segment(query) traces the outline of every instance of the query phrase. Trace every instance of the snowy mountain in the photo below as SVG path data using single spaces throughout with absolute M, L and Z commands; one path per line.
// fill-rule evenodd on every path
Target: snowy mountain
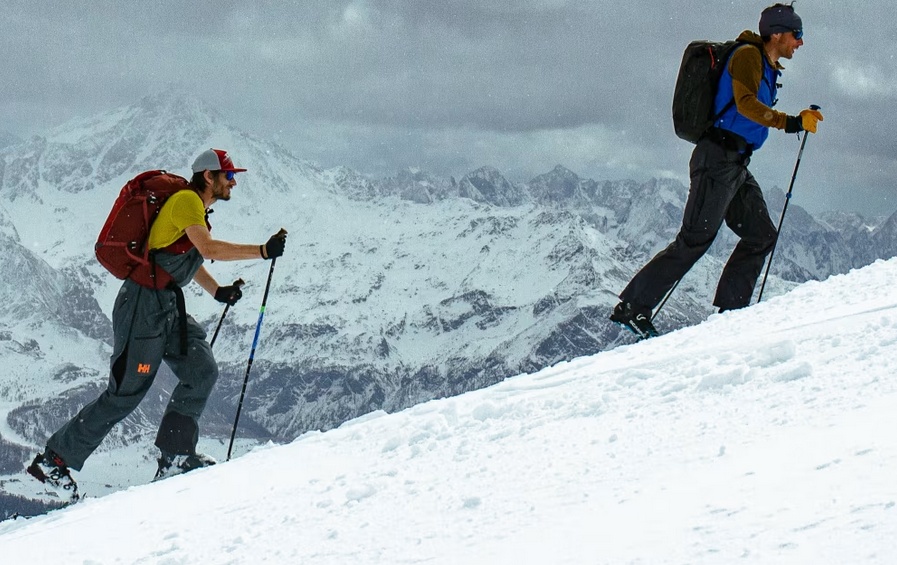
M 820 282 L 812 282 L 749 309 L 712 316 L 703 323 L 655 339 L 563 363 L 456 397 L 430 401 L 392 415 L 377 411 L 324 433 L 310 431 L 288 445 L 262 447 L 227 463 L 82 503 L 50 515 L 0 522 L 0 545 L 8 562 L 33 561 L 36 550 L 48 562 L 96 563 L 199 564 L 309 563 L 324 565 L 423 563 L 479 565 L 633 563 L 736 563 L 889 564 L 897 561 L 894 473 L 897 388 L 892 350 L 897 338 L 897 259 Z
M 44 135 L 0 150 L 0 255 L 9 272 L 0 319 L 5 340 L 0 436 L 21 452 L 30 451 L 104 385 L 108 366 L 109 314 L 119 285 L 92 257 L 93 242 L 121 185 L 143 170 L 163 168 L 186 176 L 194 156 L 205 147 L 225 147 L 250 172 L 240 176 L 231 201 L 215 205 L 212 234 L 229 241 L 262 243 L 282 226 L 290 232 L 286 256 L 278 261 L 241 422 L 241 438 L 287 441 L 310 429 L 328 429 L 373 410 L 396 411 L 426 401 L 485 387 L 513 375 L 602 351 L 630 340 L 606 319 L 620 291 L 638 267 L 676 235 L 687 190 L 674 180 L 594 182 L 559 166 L 523 185 L 486 166 L 456 181 L 409 169 L 390 179 L 373 180 L 347 168 L 322 169 L 279 146 L 231 128 L 220 115 L 191 97 L 167 93 L 142 99 L 138 104 L 62 126 Z M 873 243 L 856 248 L 858 223 L 824 224 L 792 204 L 776 259 L 766 296 L 779 294 L 801 282 L 849 270 L 897 249 L 897 233 L 886 220 L 869 235 Z M 269 262 L 214 263 L 208 267 L 223 285 L 241 276 L 247 281 L 242 302 L 230 310 L 215 347 L 222 374 L 202 424 L 209 442 L 228 437 L 268 271 Z M 711 314 L 710 297 L 732 242 L 723 237 L 686 278 L 658 318 L 658 326 L 668 330 L 697 323 Z M 100 452 L 139 448 L 140 464 L 152 465 L 151 436 L 173 379 L 163 374 L 139 411 L 107 439 Z M 221 314 L 220 305 L 191 286 L 187 309 L 211 330 Z M 142 482 L 147 475 L 108 476 L 97 466 L 95 483 L 117 486 Z M 773 191 L 770 210 L 781 205 Z

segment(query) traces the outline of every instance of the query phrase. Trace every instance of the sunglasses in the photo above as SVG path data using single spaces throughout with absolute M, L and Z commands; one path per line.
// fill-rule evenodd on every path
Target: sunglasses
M 236 172 L 234 171 L 225 171 L 225 174 L 226 180 L 231 181 L 234 179 Z
M 797 40 L 801 40 L 803 36 L 803 32 L 801 28 L 796 30 L 792 30 L 793 37 Z

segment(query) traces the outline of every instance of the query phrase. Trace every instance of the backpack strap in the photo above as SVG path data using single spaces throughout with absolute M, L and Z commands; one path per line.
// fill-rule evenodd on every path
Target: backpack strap
M 170 282 L 167 288 L 173 291 L 175 295 L 178 318 L 180 350 L 181 355 L 186 356 L 188 348 L 187 319 L 185 300 L 182 288 L 173 282 Z

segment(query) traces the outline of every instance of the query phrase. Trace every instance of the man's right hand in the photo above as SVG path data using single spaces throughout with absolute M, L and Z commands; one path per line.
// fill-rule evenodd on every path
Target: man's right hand
M 276 234 L 271 236 L 266 244 L 263 245 L 263 257 L 266 259 L 273 259 L 282 256 L 284 252 L 286 237 L 286 232 L 282 230 Z
M 801 121 L 802 129 L 811 133 L 816 133 L 818 122 L 823 121 L 823 116 L 820 111 L 813 109 L 804 109 L 799 114 Z

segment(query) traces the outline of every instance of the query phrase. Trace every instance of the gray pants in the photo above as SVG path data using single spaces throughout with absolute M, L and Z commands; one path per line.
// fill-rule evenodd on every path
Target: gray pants
M 108 387 L 96 400 L 86 406 L 72 419 L 49 438 L 47 448 L 60 455 L 70 468 L 79 470 L 113 427 L 137 408 L 152 384 L 163 359 L 180 382 L 172 393 L 161 423 L 155 444 L 163 451 L 174 454 L 193 454 L 198 438 L 198 422 L 218 376 L 218 370 L 204 331 L 192 317 L 187 316 L 187 355 L 182 355 L 175 293 L 170 290 L 151 291 L 126 279 L 119 292 L 113 310 L 114 343 Z

